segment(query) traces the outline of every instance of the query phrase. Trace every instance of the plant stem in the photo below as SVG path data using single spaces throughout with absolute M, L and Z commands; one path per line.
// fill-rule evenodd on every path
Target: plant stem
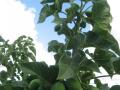
M 76 74 L 78 79 L 81 85 L 82 82 L 77 72 Z

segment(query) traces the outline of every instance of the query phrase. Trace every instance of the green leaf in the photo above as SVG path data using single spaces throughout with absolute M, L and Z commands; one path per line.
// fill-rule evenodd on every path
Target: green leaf
M 26 82 L 22 81 L 12 81 L 11 85 L 13 86 L 11 87 L 24 87 L 22 88 L 27 87 L 28 84 Z
M 44 62 L 29 62 L 27 63 L 23 63 L 21 66 L 22 71 L 27 74 L 38 75 L 40 77 L 45 79 L 48 78 L 48 74 L 49 76 L 48 71 L 48 67 L 46 63 Z
M 112 35 L 112 34 L 105 32 L 101 31 L 103 32 L 99 32 L 104 40 L 105 38 L 107 42 L 108 41 L 110 44 L 110 49 L 112 49 L 116 54 L 120 55 L 120 51 L 118 42 L 117 41 Z
M 49 14 L 50 11 L 48 10 L 50 9 L 48 5 L 45 5 L 42 9 L 40 13 L 39 22 L 40 23 L 44 22 L 46 18 Z
M 101 37 L 98 33 L 91 31 L 90 31 L 86 33 L 86 47 L 97 47 L 103 49 L 109 49 L 110 45 L 110 43 L 106 40 Z
M 57 12 L 55 13 L 54 14 L 54 18 L 53 22 L 58 25 L 63 24 L 61 23 L 65 22 L 65 18 L 60 18 Z
M 55 2 L 54 2 L 57 9 L 57 11 L 61 11 L 63 2 L 65 1 L 63 0 L 55 0 Z
M 107 84 L 103 84 L 105 85 L 101 85 L 100 90 L 110 90 L 110 89 Z
M 12 87 L 12 89 L 10 90 L 24 90 L 24 88 L 20 87 Z
M 84 34 L 80 33 L 77 35 L 73 36 L 73 48 L 77 48 L 82 49 L 84 46 L 86 42 L 86 36 Z
M 1 35 L 0 38 L 0 42 L 4 42 L 5 41 Z
M 37 89 L 40 90 L 44 90 L 44 87 L 41 86 Z
M 66 89 L 69 90 L 83 90 L 83 89 L 79 80 L 77 79 L 79 78 L 70 78 L 65 81 Z
M 49 3 L 53 3 L 55 1 L 53 0 L 42 0 L 41 3 L 44 4 Z
M 116 73 L 120 74 L 120 59 L 118 60 L 113 62 L 114 68 Z
M 37 75 L 36 78 L 38 76 L 40 79 L 46 81 L 50 83 L 54 83 L 55 82 L 58 75 L 59 70 L 58 67 L 59 66 L 53 65 L 49 67 L 48 67 L 46 63 L 42 62 L 30 62 L 28 63 L 23 63 L 21 66 L 22 71 L 27 74 L 36 75 Z
M 72 60 L 71 65 L 73 69 L 75 72 L 81 70 L 80 68 L 81 68 L 83 64 L 84 67 L 83 63 L 86 59 L 86 57 L 85 53 L 81 50 L 77 49 L 79 50 L 74 50 L 72 54 Z
M 77 17 L 77 12 L 79 9 L 79 5 L 75 3 L 72 3 L 70 8 L 66 9 L 67 15 L 67 22 L 71 22 L 76 15 Z
M 99 0 L 93 0 L 93 6 L 92 10 L 93 14 L 91 15 L 93 16 L 92 19 L 94 20 L 94 24 L 93 29 L 96 31 L 103 30 L 110 31 L 111 30 L 110 23 L 112 21 L 112 17 L 110 13 L 110 8 L 107 2 L 107 0 L 103 0 L 97 1 Z
M 75 76 L 79 71 L 79 67 L 81 66 L 82 59 L 83 61 L 85 57 L 85 53 L 83 51 L 79 50 L 75 52 L 74 51 L 72 56 L 73 56 L 72 58 L 71 55 L 68 53 L 67 52 L 62 55 L 60 59 L 58 64 L 59 66 L 59 70 L 58 79 L 62 79 L 62 80 L 71 78 Z
M 95 77 L 95 73 L 94 75 L 93 71 L 90 71 L 86 70 L 88 71 L 83 72 L 85 71 L 79 73 L 81 78 L 81 81 L 85 84 L 89 84 L 91 79 L 93 79 Z
M 63 52 L 64 50 L 64 44 L 63 43 L 59 43 L 57 40 L 53 40 L 47 44 L 50 45 L 48 47 L 48 51 L 51 52 L 51 51 L 54 52 Z
M 62 80 L 70 78 L 75 76 L 74 70 L 68 65 L 66 64 L 61 64 L 63 63 L 59 64 L 59 73 L 57 79 Z
M 86 44 L 86 35 L 85 35 L 81 33 L 80 33 L 77 35 L 72 35 L 72 34 L 71 32 L 71 36 L 67 39 L 66 40 L 67 49 L 74 49 L 72 48 L 77 49 L 81 49 L 79 50 L 83 49 L 83 48 Z
M 7 80 L 8 73 L 7 72 L 3 70 L 3 71 L 0 72 L 0 80 L 3 81 Z
M 98 88 L 100 89 L 98 90 L 110 90 L 110 87 L 109 89 L 108 84 L 102 84 L 100 80 L 96 78 L 95 81 L 94 81 L 97 87 Z
M 63 83 L 61 82 L 56 82 L 56 83 L 52 85 L 51 90 L 66 90 L 66 89 Z
M 46 4 L 41 10 L 38 23 L 40 23 L 44 22 L 46 18 L 54 13 L 54 10 L 53 5 L 49 6 L 51 5 Z
M 71 64 L 71 58 L 68 56 L 66 55 L 62 57 L 58 64 L 59 66 L 59 73 L 57 79 L 61 80 L 68 79 L 75 76 L 75 74 L 73 66 Z
M 90 31 L 84 34 L 86 34 L 86 43 L 85 47 L 94 47 L 99 48 L 105 50 L 107 50 L 112 49 L 115 53 L 116 51 L 116 54 L 120 55 L 120 51 L 119 46 L 117 41 L 111 34 L 106 31 L 102 31 L 96 32 Z
M 106 40 L 106 41 L 110 43 L 109 45 L 109 49 L 112 49 L 116 54 L 120 55 L 120 51 L 118 42 L 117 41 L 112 35 L 113 34 L 108 33 L 110 32 L 104 31 L 99 31 L 101 32 L 97 32 L 101 35 L 102 38 Z
M 111 87 L 110 90 L 120 90 L 120 85 L 115 85 Z
M 68 27 L 66 23 L 61 24 L 63 25 L 59 25 L 59 24 L 55 26 L 55 33 L 56 31 L 58 35 L 64 34 L 66 37 L 72 37 L 73 33 L 73 31 Z
M 95 78 L 94 81 L 94 82 L 99 89 L 102 85 L 101 81 L 99 79 Z
M 55 33 L 56 31 L 58 35 L 64 34 L 64 30 L 62 29 L 62 25 L 56 25 L 55 28 Z
M 57 40 L 53 40 L 47 44 L 50 46 L 48 46 L 48 50 L 49 52 L 54 51 L 52 52 L 57 52 L 59 47 L 59 42 Z
M 13 90 L 11 86 L 9 85 L 4 85 L 4 89 L 2 90 Z
M 4 90 L 4 87 L 0 85 L 0 90 Z
M 26 75 L 24 78 L 27 83 L 30 83 L 33 79 L 37 79 L 39 77 L 36 75 Z
M 86 90 L 100 90 L 98 88 L 91 85 L 90 84 Z
M 11 85 L 0 85 L 0 90 L 14 90 Z
M 80 70 L 83 70 L 81 69 L 86 70 L 90 70 L 91 72 L 91 70 L 96 72 L 100 72 L 99 68 L 97 64 L 91 60 L 85 59 L 87 60 L 84 60 L 80 66 Z
M 57 65 L 51 65 L 49 68 L 49 80 L 52 84 L 53 83 L 56 81 L 59 71 L 59 69 Z
M 95 61 L 98 65 L 103 67 L 110 75 L 113 75 L 114 71 L 114 69 L 113 62 L 111 58 L 116 56 L 111 52 L 110 51 L 106 51 L 99 49 L 95 49 L 94 55 L 94 59 Z

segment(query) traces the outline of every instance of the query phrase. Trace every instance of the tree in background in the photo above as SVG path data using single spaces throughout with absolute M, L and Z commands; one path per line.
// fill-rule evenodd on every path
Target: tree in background
M 16 40 L 12 43 L 9 43 L 9 40 L 5 41 L 7 40 L 4 40 L 0 35 L 0 65 L 4 66 L 4 68 L 5 66 L 7 70 L 8 71 L 4 70 L 0 72 L 0 77 L 1 85 L 4 86 L 4 85 L 7 86 L 13 82 L 17 81 L 21 81 L 23 78 L 24 74 L 21 70 L 20 68 L 20 64 L 23 63 L 37 60 L 35 58 L 36 52 L 33 42 L 32 38 L 24 36 L 21 36 Z M 0 89 L 0 90 L 4 90 L 5 89 Z M 6 89 L 9 90 L 11 89 Z
M 21 79 L 14 79 L 14 80 L 8 77 L 5 80 L 5 82 L 1 81 L 2 82 L 0 88 L 3 88 L 0 90 L 120 90 L 120 86 L 118 85 L 112 86 L 111 88 L 106 84 L 102 84 L 102 82 L 98 79 L 107 76 L 96 76 L 95 73 L 96 72 L 100 73 L 100 67 L 104 68 L 107 72 L 108 76 L 112 78 L 115 74 L 120 74 L 120 60 L 119 55 L 120 57 L 120 51 L 118 43 L 114 37 L 110 34 L 111 29 L 110 22 L 112 21 L 112 17 L 110 13 L 110 8 L 107 2 L 107 0 L 42 0 L 41 3 L 43 6 L 42 10 L 41 10 L 38 23 L 41 23 L 45 21 L 47 17 L 52 16 L 54 17 L 53 23 L 55 23 L 55 31 L 59 35 L 64 35 L 65 37 L 65 42 L 63 43 L 53 40 L 48 44 L 48 51 L 51 52 L 55 52 L 54 57 L 56 62 L 55 65 L 48 66 L 45 62 L 38 62 L 34 61 L 34 57 L 35 51 L 33 43 L 32 46 L 32 50 L 30 47 L 30 51 L 34 52 L 29 55 L 33 62 L 29 62 L 28 57 L 25 57 L 28 59 L 22 59 L 21 55 L 25 56 L 30 52 L 29 49 L 27 51 L 23 51 L 27 49 L 23 48 L 19 49 L 19 53 L 23 52 L 17 56 L 15 53 L 12 57 L 17 64 L 16 71 L 14 71 L 14 73 L 18 71 L 18 67 L 19 68 L 22 75 L 21 74 L 17 75 L 21 77 Z M 89 47 L 94 47 L 95 49 L 93 53 L 89 52 Z M 90 81 L 93 80 L 95 85 L 91 85 Z M 26 47 L 28 48 L 30 44 L 26 44 L 25 48 Z M 21 46 L 16 45 L 13 47 L 17 47 L 19 48 Z M 88 26 L 92 26 L 91 30 Z M 17 52 L 17 51 L 13 49 L 13 52 Z M 30 40 L 27 40 L 23 43 L 25 43 Z M 6 59 L 7 63 L 10 60 Z M 1 64 L 7 67 L 7 66 L 8 65 Z M 13 74 L 13 78 L 16 77 Z M 26 60 L 24 61 L 22 63 L 22 60 Z M 18 58 L 14 58 L 14 56 L 16 57 Z M 18 42 L 21 43 L 22 41 Z M 5 74 L 8 75 L 9 77 L 9 74 Z M 11 52 L 10 55 L 12 55 Z M 1 75 L 2 77 L 2 72 Z

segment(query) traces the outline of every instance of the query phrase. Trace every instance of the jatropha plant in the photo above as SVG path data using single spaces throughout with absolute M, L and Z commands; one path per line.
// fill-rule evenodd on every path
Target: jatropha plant
M 52 40 L 52 41 L 48 43 L 48 51 L 50 52 L 54 52 L 55 64 L 56 65 L 52 65 L 48 66 L 45 62 L 35 62 L 37 61 L 29 62 L 23 62 L 18 65 L 19 68 L 22 74 L 21 76 L 21 80 L 9 80 L 9 84 L 7 79 L 6 82 L 2 83 L 0 87 L 1 89 L 0 90 L 55 90 L 120 90 L 120 86 L 119 85 L 115 85 L 111 87 L 108 86 L 108 84 L 103 84 L 99 78 L 108 77 L 112 77 L 117 74 L 119 75 L 120 73 L 120 51 L 118 43 L 115 38 L 111 35 L 111 28 L 110 24 L 112 20 L 112 17 L 110 12 L 110 8 L 107 2 L 107 0 L 42 0 L 41 3 L 43 6 L 40 12 L 38 23 L 42 23 L 47 20 L 45 19 L 51 16 L 55 18 L 54 19 L 51 23 L 55 23 L 55 32 L 59 35 L 64 35 L 65 37 L 65 42 L 63 43 L 59 42 L 56 40 Z M 108 74 L 109 75 L 101 76 L 96 76 L 95 72 L 101 73 L 100 67 L 104 68 Z M 91 53 L 89 49 L 91 47 L 95 48 L 94 49 Z M 89 81 L 93 80 L 94 81 L 94 85 Z M 30 50 L 35 51 L 35 48 Z M 26 53 L 22 54 L 26 56 Z M 21 60 L 23 60 L 22 57 Z M 33 59 L 35 58 L 30 58 Z

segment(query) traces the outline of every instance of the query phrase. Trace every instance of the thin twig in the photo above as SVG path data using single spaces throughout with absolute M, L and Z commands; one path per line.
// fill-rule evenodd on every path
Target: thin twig
M 85 12 L 93 6 L 92 4 L 91 6 L 87 7 L 84 11 L 83 14 Z
M 82 82 L 77 72 L 76 74 L 78 79 L 81 85 Z
M 64 12 L 59 12 L 65 14 L 66 15 L 68 15 Z
M 80 14 L 82 12 L 87 3 L 86 1 L 83 5 L 83 2 L 81 7 Z
M 109 77 L 111 76 L 109 75 L 101 75 L 103 76 L 98 76 L 93 78 L 93 79 L 98 78 Z M 116 75 L 116 73 L 115 73 L 112 75 Z

